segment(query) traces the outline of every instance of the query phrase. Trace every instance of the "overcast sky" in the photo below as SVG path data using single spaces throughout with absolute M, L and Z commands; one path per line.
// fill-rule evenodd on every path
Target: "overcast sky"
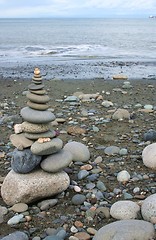
M 41 0 L 10 0 L 0 0 L 0 18 L 17 17 L 110 17 L 123 17 L 127 16 L 144 17 L 151 15 L 156 15 L 156 0 Z

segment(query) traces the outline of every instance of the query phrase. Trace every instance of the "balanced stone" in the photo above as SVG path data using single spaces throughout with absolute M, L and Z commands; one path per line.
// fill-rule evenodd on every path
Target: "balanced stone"
M 27 105 L 31 108 L 36 110 L 40 110 L 43 111 L 48 109 L 49 107 L 49 105 L 45 104 L 40 104 L 29 101 L 28 100 Z
M 132 201 L 128 200 L 124 200 L 122 201 L 118 201 L 113 204 L 110 209 L 110 214 L 113 218 L 121 220 L 128 219 L 133 219 L 137 218 L 137 215 L 140 210 L 140 208 L 138 204 Z
M 72 153 L 73 157 L 73 161 L 77 161 L 86 162 L 90 159 L 90 153 L 88 149 L 88 147 L 81 143 L 79 142 L 74 141 L 67 143 L 64 147 L 64 149 L 70 151 Z
M 47 94 L 46 90 L 42 89 L 38 90 L 30 90 L 30 92 L 38 95 L 42 95 Z
M 150 223 L 142 220 L 119 220 L 121 221 L 114 222 L 107 225 L 99 229 L 98 231 L 95 235 L 93 239 L 94 240 L 135 240 L 133 239 L 142 240 L 148 240 L 153 238 L 155 233 L 154 227 L 153 224 Z
M 27 174 L 18 174 L 11 170 L 5 178 L 1 188 L 1 194 L 3 199 L 6 204 L 11 206 L 15 204 L 20 202 L 25 203 L 31 203 L 37 200 L 53 196 L 66 190 L 70 184 L 70 180 L 68 174 L 62 171 L 63 172 L 55 173 L 56 174 L 48 173 L 40 169 Z
M 41 162 L 41 167 L 44 171 L 51 172 L 57 172 L 68 166 L 69 166 L 70 162 L 71 164 L 72 159 L 72 155 L 69 151 L 65 150 L 61 149 L 63 150 L 60 150 L 59 152 L 49 156 Z
M 21 125 L 23 131 L 29 133 L 42 133 L 48 131 L 50 128 L 50 123 L 41 124 L 43 123 L 38 124 L 26 122 L 23 122 Z
M 13 152 L 12 158 L 11 161 L 11 166 L 14 171 L 18 173 L 27 173 L 33 170 L 41 161 L 41 156 L 34 155 L 30 150 L 31 149 L 26 149 L 22 151 L 15 149 Z
M 25 137 L 32 140 L 36 140 L 40 138 L 54 138 L 56 136 L 56 132 L 52 130 L 53 131 L 50 130 L 42 133 L 25 133 Z
M 42 79 L 41 75 L 40 74 L 40 69 L 39 68 L 35 68 L 34 71 L 34 75 L 32 79 L 36 81 L 41 81 Z
M 32 93 L 28 92 L 27 94 L 27 98 L 31 101 L 37 103 L 45 103 L 49 102 L 50 99 L 48 95 L 39 95 Z
M 24 120 L 29 122 L 32 123 L 47 123 L 53 121 L 55 119 L 55 115 L 49 111 L 48 110 L 42 111 L 32 109 L 28 107 L 23 107 L 25 108 L 21 109 L 21 115 L 24 119 Z
M 30 147 L 33 143 L 34 142 L 29 139 L 25 137 L 24 133 L 19 133 L 21 134 L 13 134 L 10 136 L 10 140 L 15 147 L 21 150 L 23 150 L 25 148 Z
M 57 152 L 62 149 L 63 143 L 61 139 L 57 138 L 53 138 L 52 140 L 48 142 L 40 143 L 37 141 L 32 144 L 31 149 L 32 153 L 38 155 L 49 155 Z
M 31 83 L 28 87 L 29 90 L 39 90 L 44 88 L 44 84 L 41 84 L 37 85 L 32 83 L 32 85 Z
M 36 80 L 32 80 L 32 83 L 37 84 L 35 85 L 39 84 L 37 85 L 41 84 L 42 84 L 42 80 L 38 79 L 40 80 L 34 81 Z

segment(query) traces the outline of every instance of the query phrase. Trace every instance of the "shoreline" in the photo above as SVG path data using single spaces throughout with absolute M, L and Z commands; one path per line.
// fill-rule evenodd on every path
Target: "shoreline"
M 32 58 L 29 63 L 27 59 L 25 62 L 0 62 L 0 78 L 7 79 L 12 79 L 16 80 L 21 79 L 31 79 L 32 74 L 35 67 L 39 67 L 41 69 L 42 75 L 46 80 L 91 80 L 95 79 L 112 80 L 114 75 L 122 75 L 127 76 L 128 80 L 132 80 L 132 81 L 141 79 L 142 80 L 146 79 L 147 80 L 156 80 L 156 61 L 130 61 L 114 60 L 108 61 L 101 59 L 102 60 L 92 59 L 79 59 L 61 60 L 56 60 L 48 58 L 47 61 L 43 60 L 39 61 L 38 58 L 35 62 Z

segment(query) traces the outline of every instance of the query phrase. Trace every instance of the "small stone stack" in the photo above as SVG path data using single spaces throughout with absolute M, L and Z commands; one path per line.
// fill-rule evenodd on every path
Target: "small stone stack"
M 39 199 L 55 195 L 67 189 L 69 185 L 70 181 L 68 174 L 62 170 L 70 164 L 73 159 L 71 152 L 61 148 L 64 146 L 62 140 L 57 137 L 55 131 L 51 129 L 51 123 L 55 118 L 54 114 L 49 109 L 48 103 L 50 99 L 45 91 L 39 69 L 35 67 L 34 75 L 31 83 L 28 87 L 29 90 L 27 94 L 28 101 L 27 106 L 21 109 L 21 115 L 24 120 L 23 124 L 16 124 L 14 128 L 15 133 L 10 136 L 11 143 L 17 148 L 13 151 L 11 163 L 12 170 L 9 172 L 4 181 L 1 188 L 1 194 L 3 199 L 9 206 L 19 202 L 29 203 Z
M 27 107 L 23 108 L 21 111 L 21 115 L 25 121 L 26 122 L 23 122 L 21 126 L 22 130 L 25 134 L 25 137 L 31 140 L 35 141 L 31 146 L 31 150 L 33 154 L 44 156 L 42 155 L 48 155 L 54 153 L 58 151 L 62 148 L 63 144 L 62 140 L 58 138 L 54 138 L 56 134 L 55 135 L 55 131 L 51 130 L 50 131 L 51 125 L 51 120 L 52 122 L 55 118 L 55 117 L 53 113 L 47 110 L 49 108 L 48 103 L 50 99 L 47 93 L 44 89 L 44 86 L 42 82 L 42 78 L 40 74 L 40 71 L 37 67 L 34 72 L 34 76 L 32 80 L 32 85 L 31 83 L 28 87 L 29 91 L 27 94 L 28 101 L 27 103 Z

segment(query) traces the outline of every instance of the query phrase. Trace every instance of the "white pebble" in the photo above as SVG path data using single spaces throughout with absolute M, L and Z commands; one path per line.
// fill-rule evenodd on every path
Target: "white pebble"
M 120 171 L 117 175 L 117 180 L 120 182 L 126 182 L 130 180 L 130 174 L 125 170 Z
M 74 191 L 77 192 L 81 192 L 81 188 L 78 186 L 74 186 Z
M 14 225 L 19 223 L 20 221 L 24 216 L 23 214 L 19 214 L 12 217 L 12 218 L 8 220 L 7 224 L 10 225 Z

